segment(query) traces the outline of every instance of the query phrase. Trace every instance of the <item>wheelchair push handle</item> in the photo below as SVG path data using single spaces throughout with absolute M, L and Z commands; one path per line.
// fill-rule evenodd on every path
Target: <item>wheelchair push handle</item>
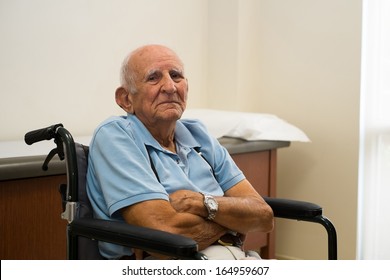
M 63 127 L 63 126 L 60 122 L 60 124 L 51 125 L 51 126 L 31 131 L 25 134 L 25 143 L 29 145 L 45 140 L 50 140 L 54 138 L 58 127 Z

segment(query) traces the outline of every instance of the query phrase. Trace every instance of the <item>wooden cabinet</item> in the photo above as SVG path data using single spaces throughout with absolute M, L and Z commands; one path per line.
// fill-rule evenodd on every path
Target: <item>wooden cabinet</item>
M 61 183 L 66 182 L 66 175 L 51 176 L 34 178 L 0 181 L 0 259 L 38 259 L 45 260 L 66 259 L 66 221 L 59 218 L 62 212 L 60 195 L 57 186 Z

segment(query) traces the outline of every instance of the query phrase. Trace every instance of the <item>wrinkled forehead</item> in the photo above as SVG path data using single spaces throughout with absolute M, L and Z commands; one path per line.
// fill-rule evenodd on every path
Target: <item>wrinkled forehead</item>
M 161 46 L 147 46 L 134 51 L 129 62 L 129 66 L 138 74 L 143 75 L 152 71 L 163 70 L 178 70 L 184 73 L 183 64 L 177 54 L 168 48 Z

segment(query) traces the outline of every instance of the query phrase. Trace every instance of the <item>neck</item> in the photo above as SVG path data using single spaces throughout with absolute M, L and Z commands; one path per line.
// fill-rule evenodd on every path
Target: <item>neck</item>
M 156 139 L 161 146 L 166 149 L 172 152 L 176 153 L 176 148 L 174 136 L 176 123 L 168 125 L 162 125 L 160 124 L 159 126 L 147 127 L 147 128 L 155 139 Z

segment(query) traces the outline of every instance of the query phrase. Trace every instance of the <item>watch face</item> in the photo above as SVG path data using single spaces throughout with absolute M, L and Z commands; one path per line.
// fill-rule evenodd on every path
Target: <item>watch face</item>
M 218 204 L 213 199 L 209 199 L 208 202 L 209 205 L 211 210 L 216 210 L 218 206 Z

